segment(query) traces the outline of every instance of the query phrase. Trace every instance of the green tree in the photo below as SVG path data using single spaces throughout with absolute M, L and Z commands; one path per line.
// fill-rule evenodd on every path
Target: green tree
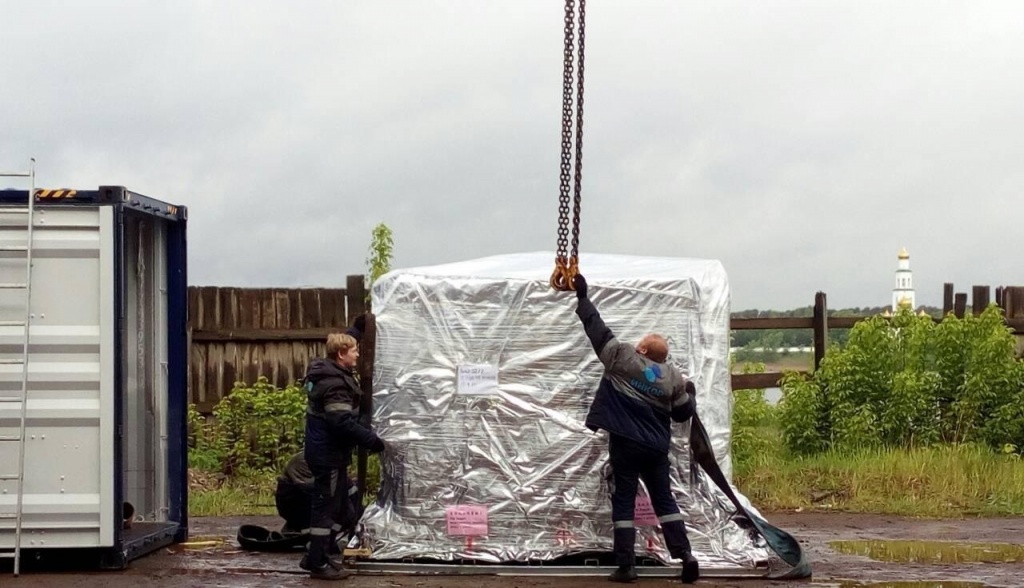
M 385 223 L 381 222 L 372 229 L 371 241 L 366 262 L 368 275 L 367 294 L 367 301 L 370 297 L 370 290 L 377 279 L 391 270 L 394 244 L 392 231 Z

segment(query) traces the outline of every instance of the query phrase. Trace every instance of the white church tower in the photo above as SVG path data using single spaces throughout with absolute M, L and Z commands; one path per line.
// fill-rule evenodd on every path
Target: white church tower
M 895 286 L 892 292 L 892 312 L 896 312 L 898 309 L 906 307 L 913 311 L 916 307 L 915 300 L 915 293 L 913 288 L 912 277 L 909 261 L 909 254 L 904 246 L 898 254 L 898 265 L 895 277 Z

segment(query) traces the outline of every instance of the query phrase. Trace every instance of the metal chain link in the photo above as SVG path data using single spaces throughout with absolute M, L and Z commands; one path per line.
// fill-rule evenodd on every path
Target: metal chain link
M 574 24 L 575 0 L 566 0 L 564 21 L 563 84 L 560 175 L 559 194 L 559 220 L 556 259 L 566 260 L 568 245 L 570 201 L 570 187 L 572 167 L 572 112 L 573 90 Z
M 573 225 L 570 256 L 572 260 L 578 259 L 579 232 L 581 205 L 582 161 L 583 127 L 584 92 L 584 58 L 585 36 L 585 0 L 579 0 L 578 43 L 577 103 L 576 138 L 576 156 L 575 163 Z
M 573 90 L 575 39 L 577 24 L 576 19 L 575 0 L 566 0 L 564 22 L 564 53 L 560 177 L 558 235 L 556 253 L 556 266 L 551 278 L 551 287 L 560 290 L 573 290 L 573 278 L 577 272 L 580 213 L 581 209 L 583 90 L 585 24 L 585 0 L 579 0 L 579 15 L 578 24 L 579 34 L 578 77 L 576 81 L 576 103 L 575 172 L 573 168 Z M 572 210 L 571 249 L 569 239 L 569 215 Z M 570 191 L 571 187 L 573 191 L 572 206 L 570 210 Z

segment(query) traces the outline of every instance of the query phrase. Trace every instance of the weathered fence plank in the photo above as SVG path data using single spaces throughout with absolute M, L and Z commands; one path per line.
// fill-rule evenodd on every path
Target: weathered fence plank
M 237 380 L 251 385 L 261 374 L 277 387 L 286 387 L 302 377 L 308 361 L 323 354 L 325 339 L 329 333 L 342 331 L 350 324 L 348 308 L 365 308 L 365 288 L 358 292 L 359 301 L 353 301 L 346 288 L 304 288 L 298 289 L 262 288 L 191 287 L 188 294 L 191 345 L 189 370 L 190 400 L 201 412 L 208 413 L 233 387 Z M 346 282 L 362 284 L 363 276 L 349 276 Z
M 965 314 L 966 310 L 967 302 L 967 293 L 956 293 L 954 299 L 954 305 L 953 307 L 954 315 L 959 318 L 963 318 Z
M 972 289 L 972 311 L 975 316 L 980 315 L 988 306 L 990 302 L 990 287 L 975 285 Z
M 1002 287 L 1002 307 L 1005 311 L 1006 323 L 1016 332 L 1016 354 L 1019 359 L 1024 355 L 1024 287 Z
M 815 296 L 815 303 L 813 309 L 814 331 L 814 369 L 817 370 L 825 356 L 827 348 L 828 336 L 828 321 L 826 295 L 824 292 L 817 292 Z

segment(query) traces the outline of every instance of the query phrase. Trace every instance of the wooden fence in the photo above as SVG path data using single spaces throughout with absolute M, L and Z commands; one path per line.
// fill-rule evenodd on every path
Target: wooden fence
M 814 370 L 817 370 L 827 350 L 829 329 L 850 328 L 867 316 L 828 316 L 825 292 L 817 292 L 812 317 L 794 318 L 733 318 L 730 322 L 731 330 L 810 329 L 814 331 Z M 1024 331 L 1024 287 L 1000 287 L 995 289 L 997 305 L 1004 309 L 1007 324 L 1020 339 Z M 778 387 L 783 374 L 778 372 L 752 374 L 732 374 L 732 390 Z M 954 285 L 947 282 L 944 286 L 943 316 L 951 312 L 962 319 L 967 309 L 967 293 L 954 293 Z M 987 286 L 972 286 L 972 313 L 978 315 L 989 305 L 991 298 L 991 288 Z
M 189 398 L 201 413 L 209 414 L 220 399 L 229 393 L 237 380 L 252 384 L 261 374 L 277 387 L 284 387 L 301 378 L 309 360 L 323 354 L 326 334 L 347 328 L 351 319 L 366 310 L 364 276 L 347 276 L 346 288 L 266 289 L 207 287 L 189 287 L 189 328 L 191 336 L 189 367 Z
M 254 382 L 262 374 L 277 387 L 285 387 L 301 377 L 309 360 L 324 354 L 324 341 L 328 333 L 346 328 L 354 317 L 366 311 L 366 294 L 363 275 L 347 276 L 346 288 L 278 289 L 261 289 L 202 287 L 189 287 L 189 313 L 191 340 L 189 399 L 201 413 L 209 414 L 215 404 L 231 390 L 235 381 Z M 813 316 L 801 318 L 732 318 L 732 330 L 809 329 L 814 330 L 814 368 L 818 367 L 827 350 L 829 329 L 853 327 L 863 316 L 846 317 L 828 316 L 825 292 L 815 295 Z M 1024 287 L 1008 288 L 996 288 L 996 303 L 1005 309 L 1008 325 L 1018 334 L 1024 333 Z M 733 390 L 777 387 L 782 373 L 732 374 Z M 951 311 L 961 318 L 966 310 L 967 295 L 954 293 L 952 284 L 945 284 L 943 315 Z M 972 310 L 978 314 L 989 304 L 990 287 L 974 286 Z M 361 358 L 372 363 L 372 355 L 364 352 Z

